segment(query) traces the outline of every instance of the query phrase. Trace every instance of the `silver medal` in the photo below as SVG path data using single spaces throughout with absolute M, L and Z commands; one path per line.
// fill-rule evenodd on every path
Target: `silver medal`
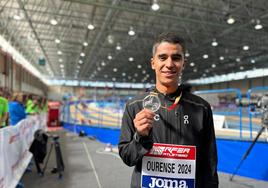
M 143 99 L 143 107 L 152 111 L 155 112 L 159 109 L 161 104 L 160 101 L 160 100 L 157 95 L 153 95 L 151 94 L 147 96 Z

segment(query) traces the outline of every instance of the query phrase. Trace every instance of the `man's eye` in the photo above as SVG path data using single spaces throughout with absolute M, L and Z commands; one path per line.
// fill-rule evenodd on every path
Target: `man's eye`
M 162 61 L 167 59 L 167 57 L 165 56 L 159 56 L 159 60 L 163 60 Z
M 172 59 L 175 61 L 180 61 L 184 58 L 183 57 L 182 55 L 176 55 L 172 56 Z

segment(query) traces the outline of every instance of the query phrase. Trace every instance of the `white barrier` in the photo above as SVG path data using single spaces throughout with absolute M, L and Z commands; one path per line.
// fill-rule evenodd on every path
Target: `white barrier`
M 225 116 L 223 115 L 217 115 L 213 114 L 213 118 L 214 124 L 215 129 L 219 129 L 228 128 Z
M 31 116 L 21 121 L 15 126 L 11 126 L 1 129 L 0 130 L 0 188 L 11 188 L 16 187 L 17 183 L 18 183 L 31 159 L 32 155 L 28 150 L 34 138 L 34 134 L 36 130 L 41 129 L 46 130 L 46 124 L 47 114 L 40 114 L 42 115 Z

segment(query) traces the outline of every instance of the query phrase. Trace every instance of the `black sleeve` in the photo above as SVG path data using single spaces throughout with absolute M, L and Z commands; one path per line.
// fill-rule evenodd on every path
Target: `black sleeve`
M 204 178 L 205 186 L 203 187 L 210 188 L 218 188 L 218 184 L 219 184 L 218 180 L 217 167 L 218 158 L 217 157 L 217 152 L 215 135 L 214 128 L 213 117 L 212 112 L 210 106 L 208 106 L 206 116 L 204 119 L 204 123 L 206 123 L 206 137 L 205 135 L 206 143 L 206 147 L 207 151 L 205 151 L 206 154 L 205 159 L 207 159 L 205 168 L 206 172 L 204 172 Z
M 133 166 L 137 164 L 139 160 L 141 160 L 145 153 L 146 154 L 152 147 L 153 143 L 151 134 L 147 137 L 142 137 L 136 133 L 133 121 L 135 115 L 133 111 L 132 115 L 130 112 L 131 108 L 131 106 L 127 105 L 123 114 L 121 130 L 119 144 L 118 143 L 119 154 L 122 159 L 126 165 L 127 164 L 129 166 Z

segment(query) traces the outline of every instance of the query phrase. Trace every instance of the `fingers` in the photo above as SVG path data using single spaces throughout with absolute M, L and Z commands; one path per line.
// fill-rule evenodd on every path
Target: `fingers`
M 138 134 L 142 135 L 143 136 L 148 136 L 149 133 L 152 127 L 153 119 L 153 118 L 155 114 L 151 111 L 147 109 L 144 109 L 137 113 L 136 116 L 134 120 L 134 125 Z

